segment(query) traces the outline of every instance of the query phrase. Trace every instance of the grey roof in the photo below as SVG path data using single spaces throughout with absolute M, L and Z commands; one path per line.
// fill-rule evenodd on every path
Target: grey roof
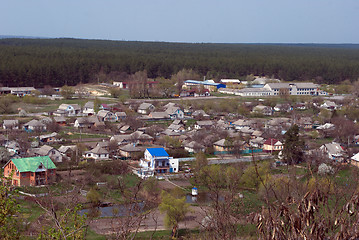
M 19 121 L 17 120 L 4 120 L 3 125 L 8 126 L 15 126 L 19 124 Z
M 190 142 L 186 144 L 185 143 L 185 147 L 192 148 L 203 148 L 201 149 L 206 148 L 204 146 L 194 141 L 192 141 Z
M 110 142 L 108 141 L 101 141 L 103 142 L 99 142 L 98 141 L 97 146 L 100 146 L 102 148 L 107 148 L 108 147 Z
M 341 144 L 335 143 L 329 143 L 324 145 L 328 152 L 329 153 L 333 155 L 335 155 L 342 154 L 344 151 L 340 145 Z
M 173 121 L 172 124 L 176 124 L 177 125 L 182 124 L 183 121 L 179 119 L 177 119 Z
M 212 126 L 213 124 L 213 122 L 209 120 L 204 120 L 206 121 L 197 121 L 196 124 L 200 126 Z
M 9 89 L 12 91 L 34 91 L 37 90 L 33 87 L 10 87 Z
M 201 115 L 207 117 L 210 115 L 206 114 L 204 110 L 197 110 L 193 112 L 192 115 L 193 116 L 200 116 Z
M 226 143 L 226 139 L 223 139 L 219 140 L 213 143 L 213 145 L 222 146 L 223 147 L 228 146 L 224 143 Z
M 98 116 L 92 116 L 88 117 L 83 117 L 77 118 L 78 123 L 98 123 L 100 122 L 97 117 Z
M 167 128 L 173 130 L 178 130 L 184 126 L 182 125 L 172 124 Z
M 68 106 L 72 106 L 75 110 L 79 110 L 81 109 L 80 105 L 76 104 L 62 104 L 57 108 L 60 110 L 66 110 Z
M 245 126 L 250 125 L 251 121 L 246 119 L 240 119 L 232 123 L 234 125 L 241 126 Z
M 85 103 L 84 108 L 87 108 L 94 109 L 94 102 L 93 101 L 89 101 Z
M 113 139 L 119 143 L 122 143 L 123 141 L 127 141 L 131 139 L 131 137 L 132 139 L 131 134 L 126 134 L 122 135 L 116 135 L 112 136 Z
M 125 125 L 121 127 L 120 130 L 121 131 L 126 131 L 130 129 L 131 127 L 129 125 Z
M 115 112 L 116 116 L 121 117 L 126 117 L 127 116 L 126 112 L 116 112 L 116 114 Z
M 137 108 L 140 110 L 146 110 L 150 108 L 151 107 L 155 107 L 150 103 L 141 103 L 139 107 Z
M 95 148 L 87 152 L 98 154 L 108 154 L 109 152 L 105 149 L 100 146 L 96 146 Z
M 34 119 L 30 121 L 23 125 L 27 126 L 40 127 L 44 127 L 45 125 L 39 121 L 35 119 Z
M 296 88 L 318 88 L 318 85 L 310 82 L 298 82 L 300 83 L 296 83 L 294 84 L 298 87 Z
M 111 114 L 111 112 L 107 110 L 99 110 L 97 114 L 97 116 L 105 118 L 103 117 L 105 117 L 109 114 Z
M 165 112 L 154 112 L 150 113 L 149 117 L 155 119 L 165 119 L 170 118 L 169 114 Z
M 128 144 L 126 145 L 125 145 L 121 147 L 120 146 L 120 150 L 127 152 L 140 152 L 141 150 L 142 149 L 135 146 L 132 144 Z
M 76 145 L 65 146 L 63 145 L 59 147 L 58 151 L 62 153 L 65 153 L 70 150 L 73 151 L 75 151 L 77 147 Z
M 37 154 L 42 155 L 40 156 L 44 156 L 48 155 L 49 152 L 54 149 L 54 148 L 48 145 L 44 145 L 42 146 L 37 150 Z
M 52 137 L 55 137 L 59 134 L 55 132 L 52 132 L 54 133 L 44 135 L 40 135 L 39 139 L 40 137 L 40 140 Z
M 54 117 L 55 122 L 66 122 L 66 118 L 61 116 L 59 117 Z
M 175 106 L 171 106 L 167 108 L 165 112 L 169 114 L 173 114 L 178 110 L 182 110 L 178 107 Z
M 160 133 L 168 136 L 178 136 L 182 135 L 177 132 L 175 132 L 170 129 L 167 129 L 162 132 Z

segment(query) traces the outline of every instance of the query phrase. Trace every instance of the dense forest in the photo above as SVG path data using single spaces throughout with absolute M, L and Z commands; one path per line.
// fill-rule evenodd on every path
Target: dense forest
M 290 81 L 303 81 L 315 79 L 319 83 L 338 83 L 347 79 L 353 81 L 359 78 L 359 49 L 357 45 L 312 45 L 300 44 L 296 45 L 276 44 L 229 44 L 189 43 L 143 42 L 67 39 L 14 39 L 0 39 L 0 83 L 6 86 L 28 86 L 41 87 L 45 85 L 60 86 L 97 81 L 96 77 L 100 72 L 107 74 L 116 72 L 132 74 L 138 71 L 146 70 L 149 78 L 163 77 L 168 78 L 182 69 L 192 69 L 200 74 L 209 78 L 240 78 L 251 74 L 274 77 Z

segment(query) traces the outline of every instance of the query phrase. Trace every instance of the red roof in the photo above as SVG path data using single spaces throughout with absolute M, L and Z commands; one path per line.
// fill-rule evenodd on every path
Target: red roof
M 275 142 L 276 144 L 279 140 L 272 138 L 268 138 L 264 143 L 264 144 L 269 145 L 275 145 Z

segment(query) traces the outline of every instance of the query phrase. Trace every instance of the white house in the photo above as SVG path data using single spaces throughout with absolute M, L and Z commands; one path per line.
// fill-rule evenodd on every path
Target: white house
M 90 116 L 88 115 L 93 115 L 95 114 L 94 107 L 94 103 L 93 101 L 89 101 L 84 105 L 83 112 L 84 114 Z
M 57 162 L 61 162 L 63 161 L 63 157 L 61 153 L 56 149 L 48 145 L 44 145 L 35 151 L 35 155 L 40 156 L 49 156 L 52 161 Z
M 97 116 L 99 120 L 104 122 L 107 121 L 109 122 L 113 122 L 117 121 L 117 116 L 113 113 L 109 111 L 105 110 L 100 110 L 99 112 L 98 110 Z
M 105 160 L 109 159 L 109 152 L 105 149 L 98 145 L 93 149 L 89 151 L 86 151 L 84 155 L 85 158 L 91 158 L 95 160 L 95 161 L 100 160 Z
M 328 154 L 329 159 L 335 160 L 337 161 L 341 161 L 345 153 L 345 152 L 342 147 L 337 143 L 333 142 L 331 143 L 325 144 L 320 147 L 320 151 L 321 149 L 323 152 Z
M 19 129 L 19 121 L 17 120 L 4 120 L 3 125 L 3 129 Z
M 59 116 L 76 116 L 80 114 L 81 112 L 81 107 L 77 104 L 62 104 L 58 107 L 57 111 L 54 112 L 54 115 Z
M 178 107 L 174 106 L 172 107 L 168 107 L 165 112 L 169 115 L 171 119 L 183 119 L 184 117 L 184 112 Z
M 137 112 L 141 114 L 148 114 L 148 113 L 153 111 L 155 108 L 155 106 L 149 103 L 140 103 L 142 104 L 138 107 Z
M 28 122 L 23 125 L 23 129 L 28 132 L 37 131 L 46 131 L 46 125 L 42 123 L 38 120 L 34 119 L 35 120 L 32 120 Z
M 177 160 L 177 164 L 176 162 L 171 156 L 170 158 L 167 152 L 166 152 L 164 148 L 147 148 L 144 153 L 144 158 L 140 160 L 140 165 L 141 169 L 146 175 L 150 174 L 159 173 L 169 173 L 178 172 L 178 158 Z

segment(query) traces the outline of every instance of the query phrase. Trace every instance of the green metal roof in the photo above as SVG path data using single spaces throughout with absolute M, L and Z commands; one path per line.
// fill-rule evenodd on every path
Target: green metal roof
M 50 158 L 51 157 L 45 156 L 40 156 L 38 157 L 33 157 L 23 158 L 11 159 L 11 160 L 18 170 L 20 172 L 35 172 L 38 168 L 40 164 L 44 164 L 42 165 L 47 169 L 56 169 L 56 167 L 55 165 Z

